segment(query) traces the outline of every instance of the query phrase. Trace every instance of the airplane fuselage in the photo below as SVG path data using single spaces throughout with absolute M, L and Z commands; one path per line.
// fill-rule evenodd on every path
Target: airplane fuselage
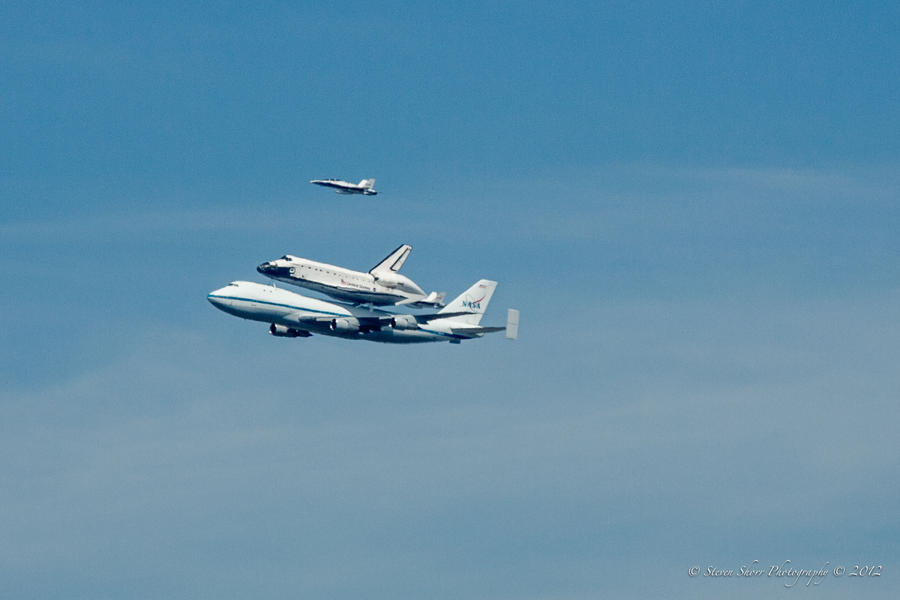
M 370 180 L 364 180 L 357 184 L 341 180 L 328 179 L 322 180 L 311 180 L 310 183 L 317 185 L 334 189 L 337 193 L 344 194 L 378 195 L 372 187 L 375 181 L 371 179 L 371 183 L 365 183 Z
M 405 329 L 391 325 L 391 319 L 407 316 L 376 309 L 323 301 L 279 288 L 246 281 L 237 281 L 208 294 L 207 299 L 216 308 L 238 317 L 272 324 L 271 334 L 289 337 L 304 337 L 313 333 L 349 339 L 358 339 L 388 343 L 417 343 L 447 341 L 454 343 L 482 335 L 458 335 L 451 330 L 455 322 L 450 318 L 437 320 Z

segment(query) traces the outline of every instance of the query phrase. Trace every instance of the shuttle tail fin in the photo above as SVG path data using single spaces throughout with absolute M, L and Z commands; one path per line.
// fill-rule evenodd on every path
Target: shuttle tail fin
M 473 285 L 438 312 L 437 314 L 454 313 L 453 320 L 472 325 L 479 325 L 498 283 L 483 278 Z M 462 312 L 471 314 L 458 314 Z
M 411 250 L 411 246 L 407 244 L 403 244 L 395 250 L 384 259 L 372 268 L 368 273 L 375 275 L 379 273 L 389 272 L 397 272 L 403 265 Z

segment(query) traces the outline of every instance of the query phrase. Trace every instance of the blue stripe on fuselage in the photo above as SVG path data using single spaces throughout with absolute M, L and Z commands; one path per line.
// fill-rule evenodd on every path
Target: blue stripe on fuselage
M 336 313 L 306 308 L 280 303 L 262 300 L 230 296 L 222 296 L 210 294 L 209 293 L 208 298 L 213 298 L 249 302 L 253 302 L 292 309 L 296 310 L 316 313 L 334 316 L 347 317 L 348 315 L 340 313 Z

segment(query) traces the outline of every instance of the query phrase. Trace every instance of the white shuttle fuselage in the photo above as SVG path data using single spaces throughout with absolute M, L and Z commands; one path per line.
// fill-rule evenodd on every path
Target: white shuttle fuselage
M 329 302 L 307 297 L 284 289 L 252 282 L 236 281 L 207 295 L 207 300 L 218 309 L 241 318 L 270 323 L 269 333 L 280 337 L 307 337 L 316 334 L 389 343 L 415 343 L 445 341 L 453 343 L 480 337 L 489 332 L 503 330 L 507 327 L 480 327 L 480 321 L 496 286 L 496 281 L 480 280 L 440 312 L 429 315 L 398 314 L 376 309 Z M 516 337 L 519 312 L 510 310 L 508 315 L 509 337 Z
M 418 308 L 443 306 L 443 293 L 432 292 L 428 295 L 413 281 L 397 272 L 411 251 L 411 246 L 403 244 L 367 273 L 355 271 L 337 266 L 289 255 L 260 264 L 257 271 L 273 279 L 313 290 L 343 301 L 379 305 L 402 304 Z

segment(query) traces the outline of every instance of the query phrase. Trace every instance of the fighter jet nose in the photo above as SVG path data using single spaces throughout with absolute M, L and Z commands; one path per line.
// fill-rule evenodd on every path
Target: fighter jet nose
M 264 274 L 268 265 L 268 263 L 260 263 L 262 264 L 258 265 L 256 269 L 259 273 Z

